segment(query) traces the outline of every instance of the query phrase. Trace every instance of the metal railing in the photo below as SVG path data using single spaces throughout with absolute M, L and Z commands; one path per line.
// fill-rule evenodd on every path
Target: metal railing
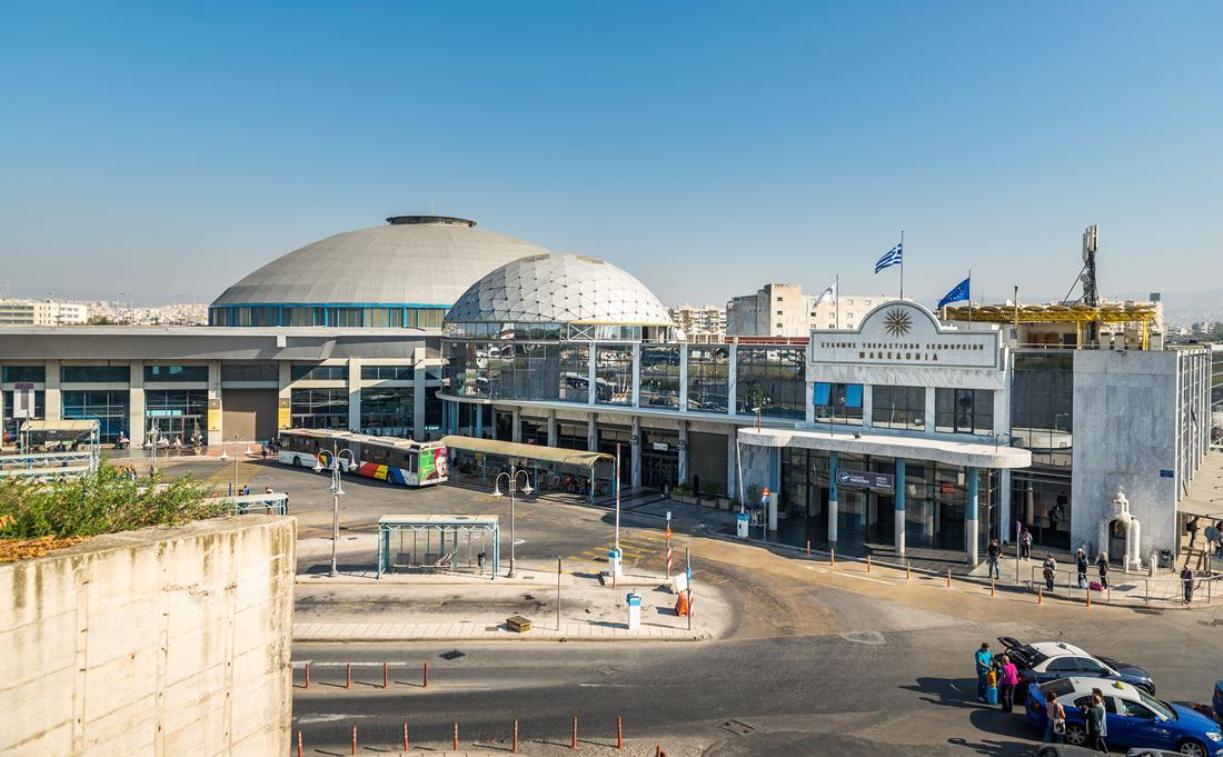
M 281 492 L 272 492 L 238 496 L 225 496 L 212 498 L 228 503 L 231 507 L 234 514 L 241 515 L 253 512 L 265 514 L 288 515 L 288 494 Z
M 1192 600 L 1186 601 L 1185 580 L 1178 576 L 1152 577 L 1148 575 L 1110 571 L 1108 575 L 1108 585 L 1095 593 L 1103 596 L 1106 601 L 1148 606 L 1171 603 L 1212 605 L 1217 600 L 1223 600 L 1223 573 L 1195 571 L 1194 576 L 1189 582 L 1192 588 L 1189 594 Z M 1079 586 L 1077 571 L 1057 570 L 1054 581 L 1054 592 L 1065 592 L 1071 599 L 1094 590 Z M 1027 587 L 1033 591 L 1037 587 L 1047 587 L 1042 565 L 1034 560 L 1029 569 Z M 1089 588 L 1093 582 L 1100 583 L 1100 577 L 1089 570 L 1085 577 Z

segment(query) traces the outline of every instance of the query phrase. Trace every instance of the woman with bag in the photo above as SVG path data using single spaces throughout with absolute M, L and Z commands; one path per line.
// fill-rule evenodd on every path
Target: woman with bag
M 1043 742 L 1048 743 L 1063 743 L 1066 726 L 1066 715 L 1063 705 L 1057 702 L 1055 694 L 1051 691 L 1045 691 L 1045 706 L 1047 721 Z

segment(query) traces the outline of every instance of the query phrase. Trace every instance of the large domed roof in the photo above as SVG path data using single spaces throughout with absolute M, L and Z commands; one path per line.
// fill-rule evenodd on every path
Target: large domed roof
M 388 218 L 388 225 L 337 234 L 283 255 L 244 277 L 221 294 L 212 305 L 297 304 L 381 304 L 449 307 L 472 282 L 497 267 L 515 259 L 549 252 L 544 248 L 505 235 L 476 228 L 473 221 L 441 216 L 399 216 Z
M 600 259 L 578 255 L 537 254 L 511 262 L 487 274 L 463 293 L 446 316 L 447 323 L 485 322 L 613 324 L 659 326 L 672 326 L 673 322 L 664 306 L 646 286 L 625 271 Z

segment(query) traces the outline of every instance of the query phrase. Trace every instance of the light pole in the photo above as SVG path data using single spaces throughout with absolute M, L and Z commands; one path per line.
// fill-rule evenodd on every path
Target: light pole
M 149 437 L 151 454 L 150 473 L 150 478 L 154 477 L 156 472 L 156 453 L 160 434 L 160 430 L 156 422 L 154 422 L 148 435 Z
M 513 578 L 515 567 L 515 528 L 516 494 L 519 491 L 529 496 L 534 490 L 531 486 L 528 471 L 519 469 L 512 465 L 509 472 L 502 472 L 498 474 L 494 481 L 493 497 L 499 497 L 504 496 L 500 489 L 499 484 L 502 477 L 506 477 L 511 501 L 511 541 L 509 573 L 507 577 Z M 520 488 L 518 484 L 520 474 L 524 483 Z
M 330 489 L 333 493 L 333 539 L 330 572 L 330 576 L 334 578 L 339 575 L 337 563 L 337 549 L 339 533 L 339 499 L 344 493 L 342 489 L 340 460 L 342 455 L 347 453 L 349 457 L 349 467 L 356 466 L 355 454 L 348 448 L 340 449 L 333 443 L 332 454 L 327 466 L 322 466 L 322 456 L 325 450 L 320 454 L 313 469 L 317 473 L 326 469 L 330 471 L 332 480 Z

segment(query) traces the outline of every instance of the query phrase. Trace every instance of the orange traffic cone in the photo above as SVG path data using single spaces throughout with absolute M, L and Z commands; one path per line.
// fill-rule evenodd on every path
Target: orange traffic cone
M 680 592 L 675 607 L 675 609 L 677 616 L 684 617 L 688 615 L 689 611 L 689 606 L 687 596 L 687 592 Z

